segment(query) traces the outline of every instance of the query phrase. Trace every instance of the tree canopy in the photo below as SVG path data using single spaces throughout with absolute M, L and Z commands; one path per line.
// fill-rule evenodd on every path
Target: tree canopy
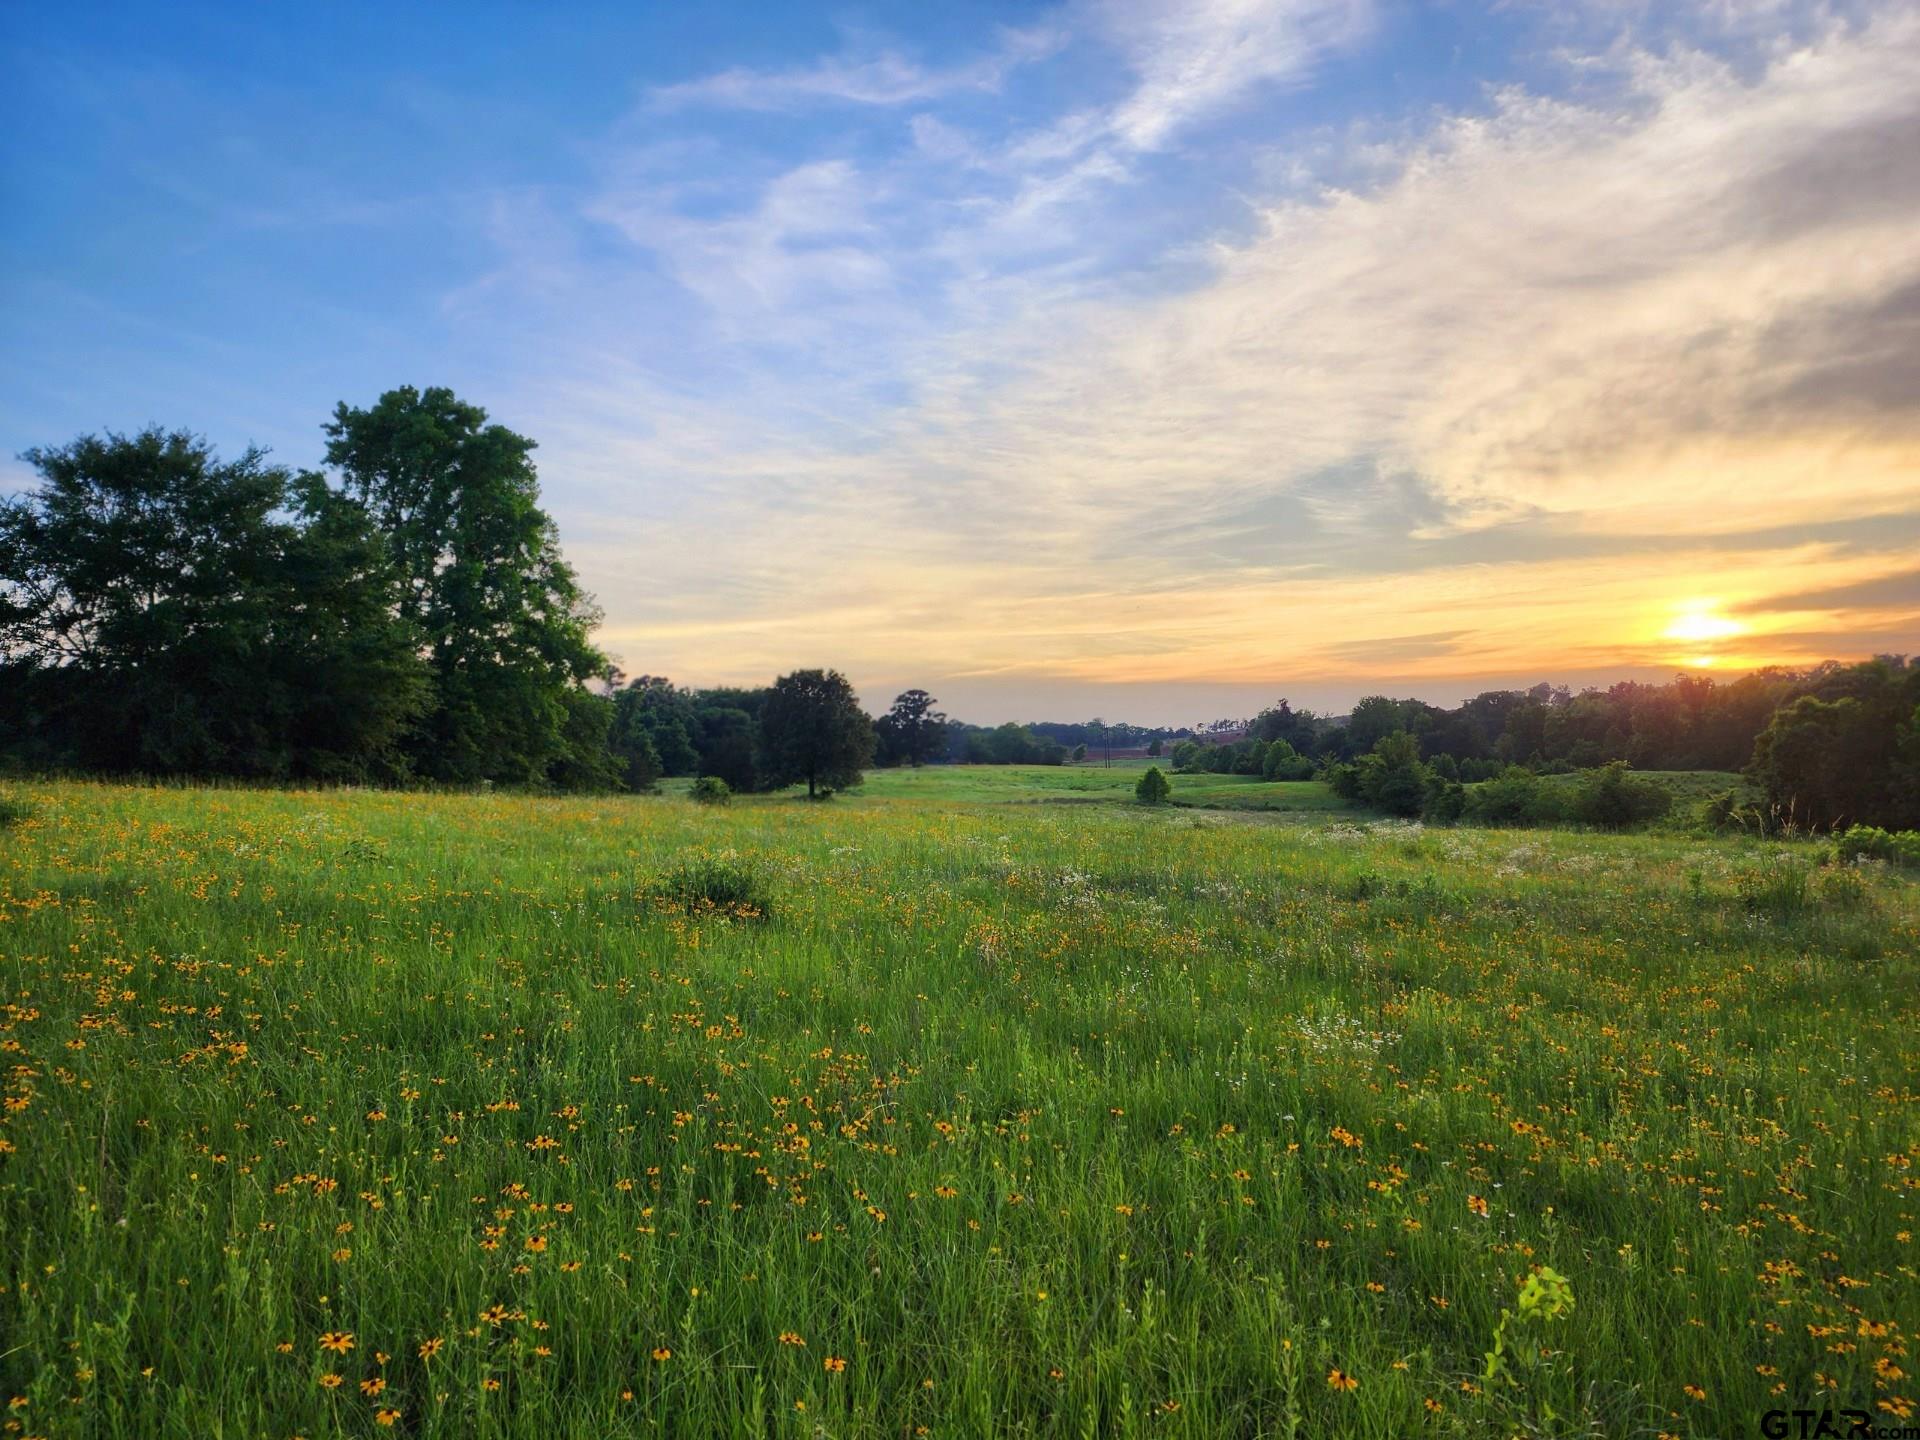
M 810 798 L 817 796 L 821 787 L 841 788 L 859 783 L 865 766 L 872 761 L 875 745 L 874 729 L 846 678 L 836 670 L 807 669 L 779 677 L 768 694 L 760 712 L 760 770 L 767 785 L 778 787 L 806 781 Z
M 592 732 L 605 733 L 606 720 L 588 720 L 577 688 L 606 672 L 609 663 L 588 638 L 598 615 L 560 551 L 554 524 L 539 505 L 532 441 L 497 424 L 446 389 L 408 387 L 386 391 L 370 409 L 339 405 L 326 429 L 328 464 L 336 468 L 345 492 L 365 507 L 385 535 L 403 579 L 399 613 L 421 636 L 432 678 L 431 700 L 407 741 L 418 773 L 443 781 L 533 783 L 593 762 L 577 748 Z
M 399 611 L 401 577 L 365 511 L 311 475 L 295 477 L 256 450 L 222 463 L 204 441 L 186 432 L 149 429 L 134 435 L 85 436 L 62 448 L 32 450 L 24 457 L 42 477 L 40 489 L 0 505 L 0 721 L 27 755 L 44 764 L 152 774 L 234 774 L 260 778 L 395 779 L 407 771 L 402 736 L 425 702 L 427 687 L 413 628 Z
M 911 689 L 897 696 L 888 712 L 875 722 L 878 763 L 920 766 L 944 751 L 947 741 L 947 716 L 934 708 L 938 702 L 923 689 Z

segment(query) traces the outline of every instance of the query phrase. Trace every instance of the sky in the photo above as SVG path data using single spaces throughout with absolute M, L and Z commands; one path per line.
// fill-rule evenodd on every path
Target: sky
M 918 685 L 966 720 L 1111 718 L 1165 724 L 1252 713 L 1279 697 L 1333 711 L 1376 691 L 1450 702 L 1496 685 L 1601 682 L 1920 650 L 1920 7 L 1911 0 L 1217 0 L 911 5 L 79 6 L 19 0 L 0 8 L 0 494 L 31 486 L 26 448 L 155 423 L 317 466 L 328 413 L 401 384 L 446 385 L 537 442 L 544 501 L 604 618 L 598 640 L 626 669 L 692 684 L 758 683 L 803 664 L 843 669 L 873 708 Z

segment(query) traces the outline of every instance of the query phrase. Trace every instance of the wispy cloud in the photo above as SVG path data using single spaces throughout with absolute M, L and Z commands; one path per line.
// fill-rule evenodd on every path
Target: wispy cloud
M 1159 148 L 1188 121 L 1219 110 L 1268 85 L 1303 81 L 1326 56 L 1352 46 L 1368 35 L 1374 20 L 1372 0 L 1197 0 L 1169 7 L 1137 0 L 1106 0 L 1097 13 L 1139 77 L 1137 88 L 1107 116 L 1107 129 L 1126 146 L 1144 151 Z
M 774 70 L 731 67 L 705 77 L 655 88 L 649 94 L 650 107 L 659 110 L 701 107 L 719 107 L 759 111 L 780 111 L 821 104 L 891 107 L 933 100 L 968 91 L 989 92 L 997 89 L 1012 70 L 1053 53 L 1063 41 L 1059 32 L 1047 28 L 1001 29 L 996 49 L 982 57 L 952 66 L 930 66 L 893 50 L 828 56 L 806 66 Z

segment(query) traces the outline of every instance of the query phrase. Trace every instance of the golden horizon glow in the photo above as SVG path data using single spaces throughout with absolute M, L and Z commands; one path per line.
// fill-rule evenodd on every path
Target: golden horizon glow
M 1717 613 L 1718 602 L 1704 601 L 1689 604 L 1663 631 L 1664 638 L 1697 643 L 1726 640 L 1749 633 L 1749 626 Z M 1710 655 L 1706 662 L 1713 663 Z

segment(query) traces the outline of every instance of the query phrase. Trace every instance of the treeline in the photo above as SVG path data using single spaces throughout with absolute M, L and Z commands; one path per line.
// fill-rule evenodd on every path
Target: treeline
M 1715 804 L 1715 819 L 1756 828 L 1920 827 L 1920 657 L 1884 656 L 1853 665 L 1830 662 L 1808 671 L 1768 668 L 1726 683 L 1689 675 L 1664 685 L 1628 682 L 1576 694 L 1543 684 L 1526 691 L 1489 691 L 1449 710 L 1414 699 L 1368 696 L 1344 719 L 1293 710 L 1286 701 L 1228 730 L 1241 738 L 1209 744 L 1186 739 L 1172 747 L 1171 760 L 1183 771 L 1260 775 L 1270 780 L 1322 778 L 1342 794 L 1391 813 L 1506 823 L 1548 823 L 1562 819 L 1609 825 L 1637 823 L 1659 814 L 1665 792 L 1632 777 L 1632 770 L 1744 770 L 1759 794 L 1753 802 L 1731 792 Z M 1575 786 L 1543 784 L 1541 778 L 1579 772 L 1587 777 Z
M 799 670 L 763 690 L 685 692 L 651 676 L 625 686 L 589 637 L 598 615 L 560 551 L 553 522 L 540 506 L 532 443 L 443 389 L 389 391 L 368 409 L 341 404 L 325 427 L 325 469 L 295 473 L 254 450 L 228 462 L 187 431 L 91 436 L 22 457 L 41 477 L 37 490 L 0 502 L 0 761 L 16 768 L 154 776 L 229 776 L 253 780 L 645 789 L 663 773 L 707 773 L 747 786 L 807 783 L 813 792 L 855 782 L 879 739 L 843 676 Z
M 1245 737 L 1210 749 L 1227 751 L 1232 759 L 1210 754 L 1203 762 L 1210 768 L 1231 767 L 1238 773 L 1257 773 L 1253 747 L 1280 739 L 1313 760 L 1350 760 L 1371 751 L 1387 735 L 1399 732 L 1415 735 L 1426 758 L 1444 757 L 1483 768 L 1517 764 L 1545 770 L 1588 769 L 1619 760 L 1643 770 L 1738 770 L 1750 760 L 1754 741 L 1782 703 L 1843 666 L 1829 664 L 1809 673 L 1767 668 L 1722 684 L 1709 677 L 1684 675 L 1667 684 L 1629 682 L 1577 692 L 1543 683 L 1526 690 L 1488 690 L 1449 710 L 1414 698 L 1365 697 L 1343 718 L 1325 717 L 1281 703 L 1249 721 L 1219 723 Z

